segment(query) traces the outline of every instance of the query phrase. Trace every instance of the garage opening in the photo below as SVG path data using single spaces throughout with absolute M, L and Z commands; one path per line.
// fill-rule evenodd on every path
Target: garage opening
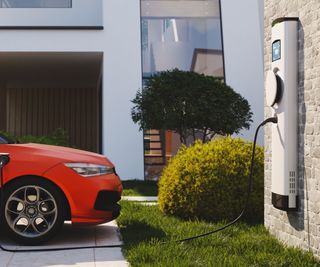
M 14 53 L 0 52 L 0 112 L 1 116 L 0 123 L 0 130 L 8 132 L 18 137 L 28 135 L 40 136 L 50 135 L 59 128 L 65 130 L 68 136 L 70 145 L 80 149 L 96 152 L 101 152 L 101 114 L 102 68 L 103 53 L 59 53 L 54 52 L 46 53 Z

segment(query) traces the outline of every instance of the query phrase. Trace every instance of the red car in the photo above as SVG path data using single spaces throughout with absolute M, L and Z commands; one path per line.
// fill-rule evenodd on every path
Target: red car
M 0 153 L 10 153 L 10 162 L 3 168 L 4 196 L 0 219 L 12 237 L 25 244 L 37 244 L 47 240 L 53 236 L 63 224 L 65 220 L 71 220 L 73 224 L 100 224 L 114 219 L 120 215 L 120 207 L 117 202 L 121 199 L 122 185 L 113 165 L 105 156 L 89 152 L 69 148 L 36 144 L 16 144 L 0 135 Z

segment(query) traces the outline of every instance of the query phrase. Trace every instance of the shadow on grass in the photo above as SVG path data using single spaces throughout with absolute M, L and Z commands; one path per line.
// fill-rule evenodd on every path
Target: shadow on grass
M 122 184 L 124 188 L 124 195 L 132 195 L 151 196 L 157 196 L 158 194 L 158 186 L 156 181 L 145 181 L 133 180 L 129 180 L 127 181 L 122 181 Z
M 129 247 L 135 246 L 143 242 L 149 242 L 155 240 L 160 240 L 167 236 L 166 235 L 165 232 L 146 223 L 143 223 L 137 220 L 133 220 L 128 224 L 124 227 L 120 227 L 120 230 L 123 237 L 123 240 L 126 246 Z

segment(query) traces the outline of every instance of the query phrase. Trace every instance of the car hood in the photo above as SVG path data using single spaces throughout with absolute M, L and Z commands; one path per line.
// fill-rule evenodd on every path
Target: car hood
M 52 163 L 50 164 L 57 164 L 61 162 L 83 162 L 88 163 L 101 164 L 110 166 L 114 165 L 104 156 L 99 154 L 81 150 L 71 148 L 56 146 L 28 143 L 30 144 L 17 144 L 7 145 L 8 149 L 10 146 L 14 158 L 19 158 L 21 161 L 21 157 L 23 157 L 27 160 L 31 160 L 46 159 Z

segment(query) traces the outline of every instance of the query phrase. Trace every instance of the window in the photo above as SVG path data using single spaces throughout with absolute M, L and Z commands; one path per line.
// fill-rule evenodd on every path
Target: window
M 151 74 L 175 68 L 187 71 L 192 71 L 223 78 L 224 74 L 220 13 L 218 0 L 173 0 L 169 1 L 157 0 L 141 0 L 142 14 L 141 28 L 142 32 L 143 77 L 146 79 Z
M 143 83 L 147 81 L 151 75 L 155 74 L 162 71 L 171 70 L 175 68 L 185 71 L 192 71 L 224 79 L 223 51 L 222 47 L 221 26 L 219 0 L 141 0 L 141 17 L 142 49 Z M 152 165 L 160 165 L 165 163 L 166 157 L 175 154 L 179 145 L 179 138 L 170 132 L 164 133 L 158 132 L 154 130 L 145 131 L 145 146 L 146 150 L 145 157 L 145 166 Z M 159 152 L 163 159 L 159 161 Z M 152 174 L 152 171 L 148 170 L 146 171 Z M 162 138 L 157 137 L 162 135 Z
M 72 6 L 72 0 L 0 0 L 0 7 L 3 8 L 71 8 Z

